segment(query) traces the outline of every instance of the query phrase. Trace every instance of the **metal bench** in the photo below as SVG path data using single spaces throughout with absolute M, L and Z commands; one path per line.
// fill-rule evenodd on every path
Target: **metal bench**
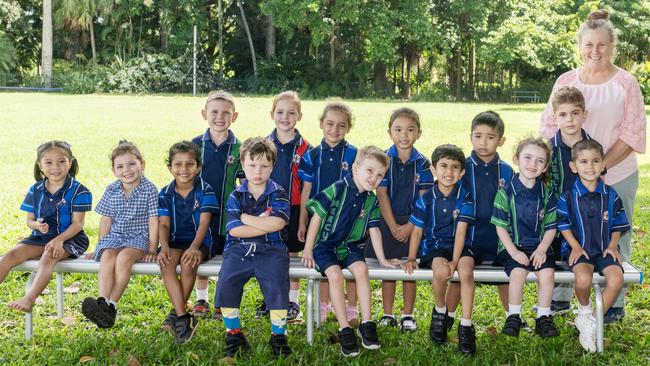
M 314 328 L 320 326 L 319 306 L 320 298 L 319 285 L 323 277 L 314 269 L 305 268 L 298 257 L 292 257 L 289 272 L 291 278 L 307 279 L 306 300 L 306 324 L 307 340 L 309 344 L 313 344 L 314 338 Z M 57 314 L 61 319 L 64 315 L 63 286 L 63 277 L 65 273 L 97 273 L 99 269 L 99 263 L 92 260 L 82 259 L 62 260 L 55 266 L 54 271 L 56 275 L 56 298 Z M 422 269 L 415 270 L 413 274 L 409 275 L 399 268 L 395 269 L 382 267 L 375 260 L 367 259 L 370 280 L 393 280 L 397 281 L 410 280 L 431 282 L 432 278 L 431 270 Z M 602 288 L 605 283 L 604 277 L 594 272 L 593 284 L 595 295 L 597 326 L 597 344 L 598 352 L 604 352 L 604 313 L 602 295 Z M 476 266 L 474 273 L 475 283 L 488 282 L 508 283 L 508 279 L 502 267 L 498 267 L 487 264 Z M 218 275 L 223 258 L 219 256 L 200 265 L 198 271 L 198 275 L 209 276 Z M 629 285 L 642 283 L 642 273 L 627 261 L 623 264 L 624 274 L 624 283 Z M 133 265 L 132 273 L 138 275 L 160 275 L 160 269 L 156 263 L 144 263 L 140 262 Z M 574 276 L 565 262 L 557 262 L 560 269 L 555 272 L 555 283 L 574 283 Z M 30 260 L 12 269 L 16 271 L 32 272 L 26 284 L 27 290 L 31 285 L 38 266 L 38 260 Z M 25 338 L 30 340 L 33 334 L 33 320 L 31 312 L 25 314 Z M 533 272 L 527 276 L 527 282 L 536 282 L 536 276 Z M 344 276 L 349 279 L 354 278 L 348 270 L 343 270 Z M 449 281 L 458 281 L 457 271 Z
M 527 100 L 534 103 L 539 103 L 540 101 L 540 94 L 538 91 L 526 90 L 515 90 L 511 96 L 511 98 L 512 102 L 517 103 L 518 103 L 522 100 Z
M 9 91 L 25 91 L 46 92 L 62 92 L 64 88 L 56 87 L 36 87 L 14 86 L 0 86 L 0 90 Z

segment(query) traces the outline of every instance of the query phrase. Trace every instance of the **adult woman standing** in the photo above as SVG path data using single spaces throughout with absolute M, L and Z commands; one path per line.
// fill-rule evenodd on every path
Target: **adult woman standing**
M 622 199 L 628 220 L 632 224 L 635 197 L 639 182 L 639 177 L 636 153 L 645 153 L 646 143 L 646 120 L 643 97 L 638 82 L 633 75 L 613 64 L 616 52 L 616 32 L 605 10 L 598 10 L 590 13 L 587 20 L 581 24 L 578 33 L 578 46 L 583 65 L 560 76 L 553 87 L 554 91 L 563 86 L 574 86 L 583 92 L 585 99 L 588 116 L 583 128 L 605 148 L 607 172 L 605 182 L 616 190 Z M 540 135 L 551 138 L 557 130 L 550 101 L 540 118 Z M 624 316 L 624 298 L 627 291 L 624 287 L 616 302 L 606 316 L 606 322 L 617 320 Z M 629 230 L 619 241 L 621 255 L 624 261 L 631 261 L 631 234 Z M 556 291 L 554 295 L 554 303 L 569 306 L 572 292 L 568 291 Z

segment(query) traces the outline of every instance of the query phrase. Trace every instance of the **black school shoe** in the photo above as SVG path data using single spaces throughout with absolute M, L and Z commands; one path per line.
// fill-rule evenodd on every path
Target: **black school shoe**
M 177 318 L 177 315 L 175 309 L 171 309 L 169 313 L 166 317 L 161 326 L 161 329 L 166 332 L 172 335 L 175 335 L 175 322 Z
M 116 315 L 116 310 L 113 305 L 109 305 L 103 297 L 98 297 L 97 299 L 90 297 L 84 299 L 82 306 L 82 312 L 85 317 L 100 328 L 106 329 L 114 326 Z
M 292 351 L 288 343 L 288 339 L 286 334 L 272 334 L 269 341 L 270 346 L 274 357 L 286 356 L 291 355 Z
M 359 349 L 353 329 L 351 327 L 347 327 L 342 329 L 338 332 L 338 335 L 341 347 L 341 352 L 343 356 L 350 357 L 357 356 L 359 353 Z
M 361 324 L 360 325 L 357 331 L 359 336 L 361 337 L 363 347 L 370 350 L 379 349 L 380 347 L 379 339 L 377 333 L 377 326 L 375 322 L 371 321 L 368 321 Z
M 544 315 L 536 319 L 535 324 L 535 333 L 541 337 L 544 338 L 559 336 L 559 332 L 554 323 L 552 317 Z
M 446 342 L 448 329 L 448 322 L 446 313 L 438 313 L 434 308 L 430 324 L 429 333 L 431 340 L 436 343 L 441 344 Z
M 190 340 L 193 336 L 195 332 L 198 325 L 198 318 L 191 314 L 187 313 L 177 318 L 174 324 L 174 327 L 176 335 L 176 339 L 177 343 L 182 344 Z
M 519 314 L 513 314 L 508 316 L 505 322 L 504 327 L 502 330 L 503 334 L 514 337 L 518 337 L 520 330 L 524 325 Z
M 474 326 L 464 326 L 459 323 L 458 328 L 458 336 L 459 340 L 458 347 L 459 351 L 465 355 L 470 355 L 476 352 L 476 341 L 475 330 Z
M 453 327 L 455 318 L 448 315 L 446 315 L 446 322 L 447 332 L 449 332 Z
M 233 334 L 228 333 L 226 336 L 226 348 L 225 357 L 234 357 L 240 353 L 246 351 L 250 349 L 250 345 L 243 334 L 240 331 L 239 333 Z

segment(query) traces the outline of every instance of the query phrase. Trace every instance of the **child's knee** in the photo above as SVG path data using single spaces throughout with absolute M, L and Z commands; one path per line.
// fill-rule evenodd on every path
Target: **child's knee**
M 327 279 L 330 284 L 343 284 L 344 280 L 343 272 L 339 269 L 331 268 L 331 270 L 326 270 L 326 275 Z
M 609 287 L 617 288 L 619 289 L 623 287 L 624 281 L 622 271 L 618 270 L 613 270 L 605 274 L 606 284 Z

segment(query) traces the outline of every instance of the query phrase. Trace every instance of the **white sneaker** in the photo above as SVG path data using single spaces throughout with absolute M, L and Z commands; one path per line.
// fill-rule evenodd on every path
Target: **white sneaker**
M 415 332 L 417 329 L 415 318 L 411 316 L 402 316 L 401 321 L 401 330 L 404 332 Z
M 596 321 L 592 314 L 578 314 L 575 319 L 575 325 L 579 332 L 579 341 L 582 347 L 587 351 L 592 353 L 597 351 L 596 342 Z

